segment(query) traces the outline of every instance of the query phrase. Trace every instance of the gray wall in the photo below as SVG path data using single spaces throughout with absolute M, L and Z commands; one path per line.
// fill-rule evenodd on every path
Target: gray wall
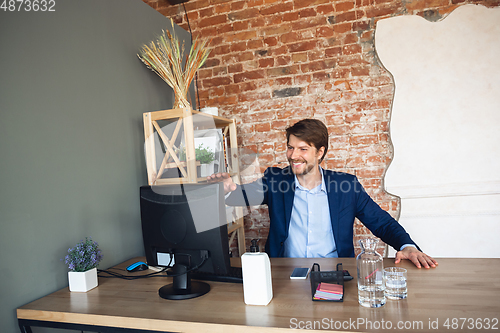
M 55 12 L 0 12 L 0 298 L 0 332 L 18 332 L 15 308 L 67 286 L 67 268 L 60 260 L 69 248 L 88 235 L 99 243 L 104 255 L 100 268 L 105 268 L 135 256 L 143 255 L 138 194 L 139 187 L 147 183 L 143 146 L 142 112 L 172 108 L 173 94 L 170 88 L 138 60 L 136 54 L 142 45 L 154 39 L 170 22 L 140 0 L 87 0 L 83 1 L 56 1 Z M 185 39 L 190 35 L 180 28 L 179 33 Z

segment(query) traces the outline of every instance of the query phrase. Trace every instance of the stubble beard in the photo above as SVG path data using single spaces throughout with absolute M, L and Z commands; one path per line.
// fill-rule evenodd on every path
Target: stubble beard
M 303 160 L 290 160 L 289 158 L 289 163 L 291 167 L 292 171 L 296 176 L 300 176 L 305 175 L 309 173 L 314 169 L 314 165 L 309 164 L 307 161 Z M 298 168 L 294 167 L 293 164 L 295 162 L 299 162 L 304 163 L 304 168 L 302 172 L 300 172 L 299 173 Z

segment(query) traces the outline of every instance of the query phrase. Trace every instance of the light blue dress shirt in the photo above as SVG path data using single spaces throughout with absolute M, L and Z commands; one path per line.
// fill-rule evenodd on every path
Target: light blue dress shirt
M 320 166 L 322 177 L 322 183 L 313 189 L 309 190 L 300 185 L 295 175 L 295 190 L 293 206 L 288 236 L 284 245 L 284 253 L 285 257 L 309 258 L 314 257 L 338 257 L 331 224 L 330 212 L 327 193 L 323 175 L 323 170 Z

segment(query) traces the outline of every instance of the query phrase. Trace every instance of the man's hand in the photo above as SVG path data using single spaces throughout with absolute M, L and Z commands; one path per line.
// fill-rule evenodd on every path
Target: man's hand
M 417 268 L 425 267 L 426 268 L 435 267 L 439 264 L 436 260 L 415 248 L 416 247 L 408 246 L 401 250 L 396 253 L 395 262 L 397 264 L 403 259 L 407 259 L 413 262 Z
M 213 175 L 207 177 L 208 182 L 223 182 L 225 194 L 226 194 L 235 190 L 236 190 L 237 186 L 233 181 L 229 174 L 230 173 L 218 173 L 214 174 L 211 174 Z

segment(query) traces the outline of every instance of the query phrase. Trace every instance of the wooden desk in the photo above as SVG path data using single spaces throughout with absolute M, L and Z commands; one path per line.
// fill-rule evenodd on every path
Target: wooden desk
M 157 331 L 184 332 L 278 332 L 310 326 L 317 329 L 337 331 L 372 331 L 378 327 L 382 332 L 404 324 L 402 331 L 437 332 L 445 331 L 458 332 L 474 332 L 479 330 L 479 320 L 484 330 L 488 317 L 490 328 L 500 329 L 500 259 L 439 259 L 439 266 L 435 269 L 418 269 L 406 261 L 397 266 L 408 268 L 408 299 L 396 301 L 388 300 L 385 306 L 375 309 L 360 307 L 357 301 L 356 268 L 355 258 L 325 259 L 272 259 L 273 288 L 274 298 L 268 306 L 248 306 L 243 302 L 243 285 L 209 282 L 212 290 L 201 298 L 179 301 L 164 300 L 158 296 L 158 289 L 171 281 L 171 278 L 156 278 L 133 280 L 109 279 L 99 278 L 99 287 L 86 293 L 72 293 L 66 288 L 16 309 L 20 325 L 43 326 L 83 329 L 87 331 L 114 332 L 111 327 Z M 356 278 L 345 283 L 345 297 L 342 303 L 311 301 L 309 280 L 290 280 L 289 276 L 293 267 L 309 267 L 317 261 L 323 270 L 334 270 L 338 262 Z M 142 258 L 135 258 L 117 266 L 122 268 Z M 394 266 L 393 259 L 385 259 L 385 266 Z M 445 325 L 448 319 L 449 330 Z

